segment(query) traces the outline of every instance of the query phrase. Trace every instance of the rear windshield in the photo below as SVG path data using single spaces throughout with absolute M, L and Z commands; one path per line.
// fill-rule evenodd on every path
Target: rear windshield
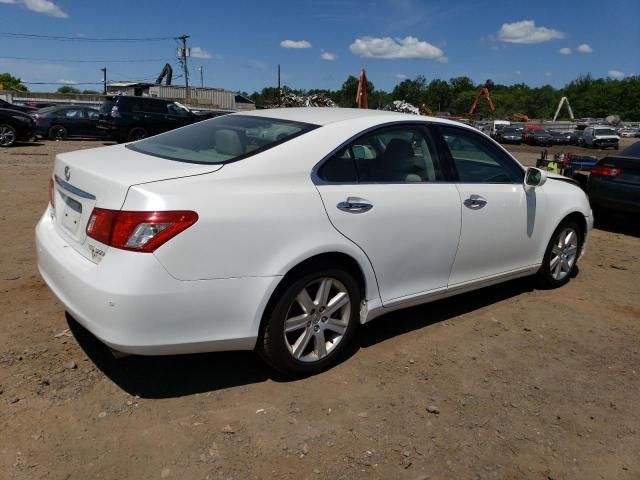
M 598 128 L 600 129 L 595 129 L 595 134 L 604 136 L 605 135 L 616 135 L 616 133 L 613 129 L 605 128 Z
M 190 163 L 217 164 L 232 162 L 266 150 L 312 130 L 318 126 L 309 124 L 270 118 L 238 115 L 226 115 L 201 122 L 127 145 L 129 149 L 139 152 L 171 160 Z
M 115 104 L 115 100 L 113 99 L 104 99 L 100 109 L 100 113 L 106 114 L 110 114 L 112 110 L 112 108 Z

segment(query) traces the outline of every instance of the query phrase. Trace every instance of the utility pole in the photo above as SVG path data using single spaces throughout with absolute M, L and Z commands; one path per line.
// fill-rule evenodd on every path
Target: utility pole
M 280 64 L 278 64 L 277 68 L 277 72 L 278 90 L 278 104 L 280 104 L 282 95 L 281 94 L 281 75 Z
M 183 35 L 177 38 L 182 41 L 181 57 L 185 81 L 185 100 L 188 100 L 190 98 L 189 89 L 188 64 L 187 66 L 187 46 L 186 42 L 189 37 L 188 35 Z
M 200 66 L 199 68 L 201 84 L 201 88 L 205 87 L 204 86 L 203 79 L 203 66 Z
M 104 67 L 100 69 L 103 73 L 103 94 L 105 94 L 106 96 L 107 90 L 107 76 L 106 78 L 107 73 L 107 69 L 108 68 Z

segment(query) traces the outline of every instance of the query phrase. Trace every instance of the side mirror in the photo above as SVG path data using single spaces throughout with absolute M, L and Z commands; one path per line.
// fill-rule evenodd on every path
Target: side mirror
M 540 187 L 546 182 L 547 178 L 546 172 L 537 168 L 531 167 L 527 169 L 525 176 L 524 185 L 525 190 L 529 192 L 534 190 L 536 187 Z

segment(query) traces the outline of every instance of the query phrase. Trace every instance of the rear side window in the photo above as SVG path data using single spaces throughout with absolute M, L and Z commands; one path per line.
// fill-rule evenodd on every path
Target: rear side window
M 167 108 L 165 102 L 147 99 L 143 99 L 142 108 L 144 112 L 163 114 L 167 114 Z
M 342 183 L 406 183 L 444 181 L 444 174 L 438 154 L 427 130 L 421 126 L 405 125 L 404 126 L 390 127 L 374 131 L 356 139 L 350 145 L 327 160 L 318 171 L 319 177 L 326 181 Z
M 226 115 L 203 121 L 125 146 L 131 150 L 171 160 L 190 163 L 213 164 L 227 163 L 245 158 L 268 149 L 304 134 L 318 127 L 317 125 L 256 116 Z

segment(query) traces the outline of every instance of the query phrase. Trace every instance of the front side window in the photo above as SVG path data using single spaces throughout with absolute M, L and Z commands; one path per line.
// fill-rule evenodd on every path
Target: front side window
M 224 115 L 133 143 L 125 147 L 132 150 L 170 160 L 191 163 L 220 164 L 238 160 L 266 150 L 315 129 L 316 125 L 304 123 L 256 116 Z
M 487 139 L 476 133 L 467 129 L 444 126 L 440 126 L 438 129 L 443 138 L 455 167 L 457 171 L 459 181 L 467 183 L 522 183 L 524 178 L 524 171 L 508 155 Z
M 437 153 L 426 129 L 420 126 L 407 125 L 407 126 L 385 128 L 366 134 L 352 142 L 345 148 L 334 155 L 323 164 L 318 173 L 321 178 L 329 182 L 392 183 L 433 182 L 444 180 L 443 170 Z

